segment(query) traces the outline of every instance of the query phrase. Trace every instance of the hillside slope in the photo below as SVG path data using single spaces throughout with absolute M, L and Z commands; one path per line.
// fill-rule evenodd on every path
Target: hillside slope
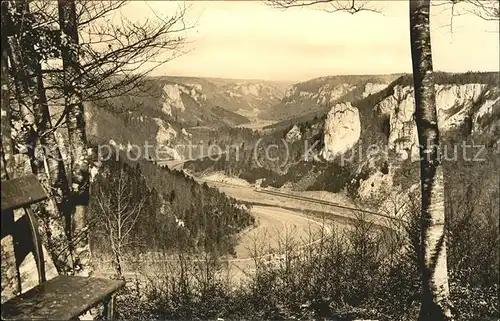
M 190 169 L 206 171 L 224 171 L 228 174 L 236 174 L 252 183 L 262 179 L 264 184 L 279 187 L 339 192 L 346 188 L 354 195 L 360 194 L 366 198 L 377 194 L 380 187 L 389 187 L 402 168 L 414 168 L 414 164 L 418 159 L 418 143 L 415 124 L 412 117 L 414 110 L 412 75 L 403 75 L 378 92 L 361 94 L 361 99 L 354 101 L 340 101 L 325 111 L 304 114 L 300 118 L 290 119 L 270 127 L 260 146 L 271 144 L 283 145 L 282 139 L 287 142 L 287 148 L 279 148 L 270 162 L 259 149 L 256 157 L 252 148 L 248 152 L 248 157 L 236 163 L 224 161 L 212 162 L 206 160 L 188 163 Z M 444 145 L 464 141 L 481 141 L 490 149 L 500 144 L 500 95 L 498 73 L 477 73 L 453 74 L 436 72 L 435 76 L 436 84 L 436 101 Z M 251 141 L 244 145 L 252 147 Z
M 192 141 L 191 134 L 205 128 L 216 129 L 226 127 L 234 127 L 247 124 L 251 121 L 245 115 L 255 115 L 277 103 L 283 95 L 287 83 L 273 82 L 254 80 L 240 80 L 190 77 L 150 77 L 134 90 L 126 95 L 99 101 L 90 102 L 86 104 L 86 118 L 88 130 L 90 135 L 105 141 L 113 140 L 120 144 L 137 144 L 142 145 L 147 141 L 156 144 L 171 146 L 175 144 L 183 144 Z
M 163 252 L 192 252 L 212 251 L 223 254 L 234 253 L 235 235 L 255 222 L 246 205 L 205 184 L 201 185 L 181 172 L 158 166 L 149 161 L 142 159 L 135 160 L 130 158 L 125 146 L 107 153 L 101 151 L 100 158 L 93 163 L 92 170 L 91 201 L 90 206 L 92 214 L 96 220 L 93 233 L 95 251 L 97 247 L 100 255 L 110 255 L 111 246 L 108 239 L 109 227 L 105 223 L 109 215 L 120 215 L 109 212 L 121 207 L 124 211 L 132 208 L 131 204 L 138 208 L 136 221 L 133 225 L 123 217 L 125 227 L 131 229 L 130 237 L 134 242 L 132 247 L 125 247 L 121 250 L 128 252 L 143 253 L 158 251 Z M 131 210 L 124 215 L 133 215 Z
M 335 104 L 339 102 L 351 102 L 359 100 L 369 95 L 377 92 L 388 86 L 390 83 L 400 75 L 395 74 L 393 75 L 360 75 L 330 76 L 317 78 L 292 85 L 288 88 L 280 102 L 271 108 L 260 113 L 259 117 L 263 119 L 276 120 L 281 120 L 293 118 L 301 116 L 305 114 L 316 112 L 325 112 Z

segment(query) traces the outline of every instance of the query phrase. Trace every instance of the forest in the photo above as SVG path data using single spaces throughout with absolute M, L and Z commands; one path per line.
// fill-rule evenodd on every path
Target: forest
M 92 231 L 91 247 L 96 256 L 109 257 L 118 262 L 126 257 L 136 257 L 141 253 L 153 252 L 162 253 L 217 253 L 221 255 L 233 253 L 237 234 L 255 223 L 255 219 L 249 212 L 250 206 L 228 197 L 220 191 L 205 184 L 200 185 L 181 171 L 169 170 L 167 166 L 161 167 L 147 160 L 131 161 L 123 152 L 117 156 L 103 155 L 107 161 L 97 161 L 99 168 L 90 188 L 93 196 L 89 205 L 92 213 Z M 115 249 L 118 243 L 121 249 Z

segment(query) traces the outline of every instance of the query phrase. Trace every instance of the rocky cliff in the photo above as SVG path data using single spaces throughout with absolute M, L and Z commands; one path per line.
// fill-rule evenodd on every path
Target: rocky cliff
M 333 106 L 328 113 L 324 125 L 324 151 L 334 151 L 338 154 L 345 152 L 356 143 L 362 137 L 359 133 L 361 127 L 367 134 L 363 138 L 373 134 L 374 128 L 373 124 L 380 120 L 387 120 L 385 131 L 387 138 L 387 147 L 403 158 L 411 157 L 418 160 L 418 139 L 416 125 L 414 121 L 414 113 L 415 107 L 413 86 L 408 83 L 408 78 L 402 78 L 385 87 L 368 86 L 370 90 L 376 87 L 381 90 L 375 100 L 370 103 L 369 96 L 373 94 L 366 95 L 367 99 L 356 102 L 352 104 L 340 103 Z M 500 90 L 495 83 L 478 82 L 457 84 L 449 83 L 440 83 L 435 85 L 439 128 L 444 135 L 450 132 L 459 131 L 466 136 L 468 135 L 484 133 L 492 135 L 500 126 Z M 358 109 L 365 115 L 360 124 Z
M 388 87 L 388 84 L 384 83 L 372 83 L 370 82 L 365 85 L 365 88 L 362 96 L 364 98 L 379 92 L 383 90 Z
M 393 203 L 406 202 L 409 191 L 418 191 L 418 142 L 414 117 L 414 95 L 411 75 L 402 75 L 388 84 L 380 79 L 357 76 L 339 78 L 325 77 L 294 85 L 286 91 L 281 105 L 290 118 L 266 127 L 266 131 L 260 134 L 265 141 L 272 144 L 286 140 L 288 149 L 279 155 L 280 162 L 287 165 L 277 167 L 271 162 L 263 163 L 264 169 L 255 170 L 255 164 L 242 162 L 235 164 L 209 164 L 200 162 L 198 169 L 202 171 L 213 169 L 228 168 L 228 175 L 239 175 L 249 180 L 264 179 L 273 187 L 283 187 L 301 190 L 324 190 L 332 192 L 345 192 L 354 197 L 378 201 L 386 199 L 386 211 L 401 210 Z M 452 74 L 435 72 L 436 100 L 443 144 L 454 144 L 458 141 L 482 139 L 481 143 L 494 148 L 500 144 L 500 95 L 498 73 L 478 73 Z M 322 111 L 312 112 L 312 104 L 325 105 Z M 301 115 L 295 115 L 291 112 L 295 107 L 305 112 Z M 245 146 L 252 146 L 252 140 L 246 140 Z M 350 89 L 352 94 L 342 95 Z
M 211 126 L 216 127 L 224 124 L 232 126 L 250 122 L 247 118 L 232 111 L 248 105 L 241 103 L 247 101 L 243 98 L 222 100 L 220 96 L 226 95 L 224 88 L 219 88 L 212 84 L 208 84 L 174 82 L 168 78 L 161 78 L 155 80 L 152 87 L 153 95 L 158 94 L 157 101 L 154 105 L 149 107 L 160 106 L 163 114 L 171 119 L 190 127 L 195 126 Z M 210 88 L 214 86 L 218 88 Z
M 177 86 L 184 95 L 189 95 L 197 102 L 206 109 L 218 106 L 226 110 L 234 112 L 243 111 L 251 111 L 255 109 L 259 111 L 265 110 L 273 106 L 281 100 L 284 94 L 285 89 L 290 83 L 255 80 L 241 80 L 210 78 L 182 77 L 160 77 L 155 80 L 159 82 L 167 82 L 171 84 L 170 86 Z M 170 91 L 174 104 L 179 95 L 174 91 Z M 166 103 L 171 105 L 171 100 Z
M 352 104 L 340 103 L 333 106 L 325 118 L 323 136 L 324 147 L 321 151 L 323 158 L 330 161 L 342 154 L 359 176 L 364 176 L 359 181 L 358 193 L 361 198 L 367 200 L 390 198 L 393 203 L 395 199 L 406 200 L 408 190 L 418 190 L 418 172 L 412 175 L 415 181 L 399 193 L 393 183 L 395 172 L 399 170 L 405 160 L 404 167 L 419 160 L 418 138 L 414 115 L 415 108 L 414 93 L 410 75 L 397 80 L 377 93 L 371 93 L 361 100 Z M 443 145 L 450 141 L 479 139 L 489 145 L 500 145 L 500 91 L 496 74 L 485 74 L 477 79 L 469 75 L 438 75 L 435 86 L 436 94 L 436 104 L 438 115 L 438 125 L 441 131 Z M 369 153 L 370 149 L 379 151 L 376 155 Z M 445 157 L 454 156 L 443 150 Z M 350 149 L 357 146 L 355 151 Z
M 359 140 L 361 132 L 361 124 L 358 109 L 353 107 L 350 102 L 337 104 L 328 112 L 325 122 L 324 129 L 324 146 L 322 153 L 323 158 L 330 160 L 346 152 L 354 146 Z
M 477 83 L 459 85 L 448 84 L 435 86 L 436 94 L 436 104 L 438 115 L 438 123 L 440 130 L 444 133 L 465 126 L 468 133 L 476 132 L 491 131 L 493 126 L 498 126 L 498 120 L 491 124 L 484 124 L 481 120 L 500 108 L 500 90 L 495 86 Z M 390 148 L 403 157 L 410 156 L 416 160 L 418 156 L 418 139 L 416 126 L 413 117 L 415 106 L 413 87 L 396 85 L 391 95 L 387 97 L 375 106 L 376 111 L 381 115 L 388 117 L 390 121 L 388 143 Z
M 148 155 L 154 158 L 154 153 L 156 146 L 161 146 L 164 157 L 168 158 L 177 159 L 181 157 L 177 151 L 173 148 L 176 144 L 181 144 L 189 141 L 190 135 L 185 128 L 178 124 L 169 122 L 166 118 L 161 115 L 156 115 L 157 117 L 136 112 L 128 111 L 124 113 L 116 113 L 99 107 L 93 104 L 88 104 L 86 107 L 86 123 L 87 135 L 90 141 L 94 144 L 104 144 L 114 149 L 115 146 L 125 148 L 125 146 L 135 146 L 134 148 L 141 148 L 141 153 L 145 153 L 145 149 L 148 148 Z M 140 152 L 136 149 L 135 153 Z

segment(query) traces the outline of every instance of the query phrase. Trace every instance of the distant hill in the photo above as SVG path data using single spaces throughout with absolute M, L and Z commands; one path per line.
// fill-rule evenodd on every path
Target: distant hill
M 148 79 L 146 89 L 102 102 L 91 103 L 87 109 L 87 123 L 90 134 L 120 143 L 142 144 L 146 141 L 170 146 L 191 142 L 213 142 L 242 143 L 247 136 L 253 141 L 255 134 L 241 130 L 228 130 L 257 119 L 255 117 L 273 119 L 276 123 L 265 127 L 263 133 L 290 130 L 294 125 L 302 123 L 304 128 L 325 119 L 329 111 L 338 103 L 351 103 L 359 112 L 362 124 L 361 129 L 363 137 L 372 139 L 379 130 L 367 130 L 368 128 L 385 126 L 391 113 L 387 110 L 378 112 L 374 109 L 382 100 L 389 98 L 383 104 L 385 109 L 397 106 L 390 98 L 394 95 L 394 88 L 405 98 L 411 89 L 411 75 L 382 75 L 331 76 L 318 78 L 292 85 L 283 93 L 286 84 L 261 81 L 186 77 L 156 77 Z M 495 84 L 498 79 L 498 73 L 470 73 L 456 74 L 435 72 L 436 85 L 445 85 L 440 88 L 440 100 L 444 103 L 461 95 L 457 90 L 474 90 L 478 96 L 489 101 L 494 95 L 493 89 L 488 91 L 489 87 L 459 87 L 466 84 Z M 490 107 L 486 106 L 478 113 L 467 106 L 467 113 L 472 112 L 484 123 L 496 123 L 488 114 L 482 115 Z M 461 119 L 464 110 L 458 106 L 452 108 L 448 105 L 446 113 L 451 113 Z M 277 97 L 280 92 L 284 95 L 279 101 Z M 396 135 L 400 135 L 391 129 Z
M 119 144 L 134 144 L 142 146 L 146 141 L 155 145 L 174 146 L 172 145 L 189 143 L 196 138 L 196 142 L 210 140 L 199 134 L 202 128 L 216 130 L 211 135 L 214 141 L 218 139 L 212 135 L 220 132 L 225 136 L 228 128 L 250 123 L 249 119 L 245 115 L 254 115 L 276 104 L 283 96 L 284 90 L 289 84 L 269 81 L 224 79 L 193 77 L 165 77 L 150 77 L 134 90 L 125 95 L 104 100 L 86 103 L 86 120 L 89 135 L 107 141 L 112 140 Z
M 259 118 L 264 119 L 281 121 L 287 119 L 296 118 L 306 114 L 319 113 L 328 111 L 333 105 L 339 102 L 352 102 L 358 100 L 383 89 L 388 85 L 402 74 L 392 74 L 390 75 L 352 75 L 330 76 L 316 78 L 290 86 L 285 93 L 281 101 L 271 108 L 264 110 L 259 114 Z
M 249 119 L 237 113 L 233 112 L 230 111 L 218 106 L 216 106 L 212 108 L 211 112 L 216 116 L 224 120 L 224 122 L 232 126 L 236 126 L 249 123 L 250 121 Z
M 273 106 L 281 100 L 286 90 L 293 82 L 286 82 L 259 80 L 229 79 L 219 78 L 178 77 L 169 76 L 164 77 L 158 77 L 162 80 L 166 80 L 177 83 L 194 86 L 201 89 L 210 104 L 219 106 L 225 109 L 233 111 L 244 110 L 254 110 L 252 109 L 264 110 Z
M 247 123 L 251 120 L 242 114 L 256 114 L 275 105 L 282 99 L 285 89 L 290 84 L 277 82 L 254 80 L 240 80 L 209 78 L 163 76 L 147 78 L 141 86 L 126 95 L 94 103 L 94 105 L 104 108 L 106 111 L 119 113 L 128 112 L 149 117 L 161 118 L 171 124 L 176 123 L 182 127 L 207 126 L 212 127 L 227 126 L 236 126 Z
M 198 104 L 200 108 L 206 109 L 210 109 L 217 106 L 221 108 L 232 112 L 255 110 L 261 111 L 272 107 L 281 100 L 288 85 L 288 83 L 275 82 L 258 80 L 241 80 L 210 78 L 184 77 L 169 77 L 157 77 L 152 79 L 163 91 L 163 96 L 172 106 L 172 112 L 179 117 L 189 121 L 189 113 L 185 113 L 182 106 L 174 104 L 171 100 L 176 98 L 176 90 L 170 86 L 177 87 L 180 92 L 192 97 Z M 184 105 L 186 102 L 186 97 L 182 97 Z M 209 117 L 207 117 L 207 123 L 209 123 Z

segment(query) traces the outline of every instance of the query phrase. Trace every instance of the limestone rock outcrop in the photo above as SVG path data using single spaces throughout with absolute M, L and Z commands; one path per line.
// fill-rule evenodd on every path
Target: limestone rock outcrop
M 353 147 L 359 140 L 361 132 L 361 124 L 358 109 L 352 106 L 351 103 L 341 103 L 335 105 L 329 112 L 325 121 L 324 130 L 324 147 L 322 151 L 322 157 L 328 160 L 334 159 L 335 157 L 344 153 Z

